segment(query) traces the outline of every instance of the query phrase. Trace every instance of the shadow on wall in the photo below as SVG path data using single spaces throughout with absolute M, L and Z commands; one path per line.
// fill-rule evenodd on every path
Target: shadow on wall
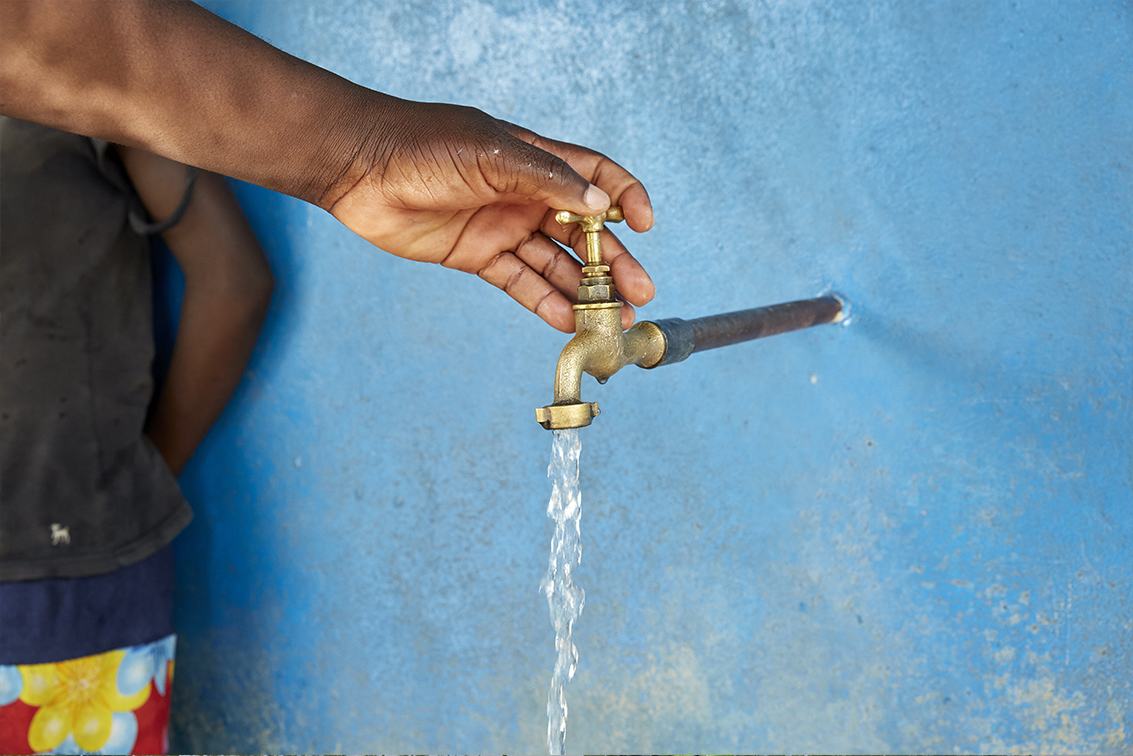
M 244 377 L 226 409 L 180 478 L 181 488 L 194 510 L 194 522 L 174 541 L 177 573 L 175 608 L 178 636 L 176 690 L 171 725 L 172 752 L 202 752 L 203 743 L 223 742 L 233 752 L 250 752 L 271 747 L 266 738 L 282 735 L 286 728 L 271 712 L 273 677 L 280 667 L 267 639 L 280 637 L 279 619 L 260 609 L 263 605 L 279 605 L 270 597 L 284 583 L 285 566 L 270 563 L 280 550 L 273 540 L 272 491 L 257 490 L 259 481 L 272 479 L 271 462 L 242 440 L 254 436 L 258 399 L 265 394 L 264 386 L 287 352 L 287 339 L 295 332 L 296 286 L 305 266 L 296 257 L 293 239 L 303 237 L 287 226 L 298 216 L 293 207 L 298 200 L 245 184 L 231 182 L 269 261 L 277 281 L 273 300 Z M 160 244 L 154 253 L 156 358 L 154 372 L 160 382 L 170 360 L 185 280 L 169 252 Z M 260 721 L 248 721 L 249 712 L 256 712 Z

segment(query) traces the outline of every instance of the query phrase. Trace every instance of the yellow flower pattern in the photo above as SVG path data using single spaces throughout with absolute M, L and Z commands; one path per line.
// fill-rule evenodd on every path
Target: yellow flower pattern
M 150 694 L 150 686 L 145 686 L 134 695 L 126 696 L 119 691 L 117 680 L 119 667 L 126 652 L 118 651 L 54 663 L 18 666 L 24 685 L 19 698 L 26 704 L 40 707 L 32 720 L 28 734 L 28 743 L 34 751 L 49 751 L 58 747 L 70 733 L 83 751 L 96 751 L 102 748 L 110 737 L 113 713 L 133 711 L 145 704 Z

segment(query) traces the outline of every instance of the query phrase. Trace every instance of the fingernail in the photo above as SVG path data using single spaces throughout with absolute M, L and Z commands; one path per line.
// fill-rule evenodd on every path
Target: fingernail
M 588 208 L 598 211 L 604 210 L 609 206 L 610 198 L 606 193 L 595 185 L 591 184 L 586 191 L 583 199 Z

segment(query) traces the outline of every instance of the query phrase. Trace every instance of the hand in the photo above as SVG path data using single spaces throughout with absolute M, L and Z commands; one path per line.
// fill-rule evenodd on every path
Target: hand
M 442 104 L 417 103 L 390 98 L 352 167 L 319 203 L 354 232 L 386 251 L 404 258 L 440 264 L 477 275 L 501 289 L 558 330 L 574 331 L 573 303 L 582 267 L 560 244 L 573 248 L 580 259 L 585 259 L 585 237 L 575 223 L 564 229 L 554 219 L 555 210 L 564 209 L 584 216 L 603 213 L 611 203 L 622 205 L 629 228 L 642 233 L 653 226 L 653 211 L 643 185 L 622 167 L 600 154 L 578 146 L 552 141 L 471 108 Z M 611 232 L 603 231 L 603 259 L 610 267 L 618 293 L 631 304 L 642 305 L 653 299 L 655 288 L 647 273 Z M 633 307 L 623 307 L 623 327 L 633 324 Z
M 584 148 L 548 140 L 470 108 L 403 101 L 357 85 L 286 54 L 190 2 L 136 2 L 61 3 L 0 1 L 0 113 L 138 148 L 183 163 L 250 182 L 318 204 L 369 241 L 398 256 L 437 263 L 480 275 L 560 330 L 573 331 L 572 303 L 581 267 L 559 242 L 583 254 L 584 234 L 575 226 L 563 230 L 553 219 L 553 210 L 563 209 L 585 215 L 603 212 L 611 200 L 623 206 L 630 229 L 641 232 L 653 226 L 652 210 L 645 190 L 633 176 L 605 157 Z M 611 233 L 603 232 L 603 252 L 622 298 L 640 306 L 651 299 L 655 290 L 647 274 Z M 623 307 L 623 324 L 632 324 L 633 310 Z

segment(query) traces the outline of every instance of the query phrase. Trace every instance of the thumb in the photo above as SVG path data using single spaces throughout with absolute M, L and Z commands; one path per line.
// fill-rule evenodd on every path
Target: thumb
M 595 215 L 606 211 L 611 203 L 607 193 L 578 174 L 565 160 L 520 139 L 512 136 L 507 154 L 503 155 L 498 168 L 501 172 L 496 189 L 524 196 L 543 203 L 556 210 L 567 210 L 580 215 Z

